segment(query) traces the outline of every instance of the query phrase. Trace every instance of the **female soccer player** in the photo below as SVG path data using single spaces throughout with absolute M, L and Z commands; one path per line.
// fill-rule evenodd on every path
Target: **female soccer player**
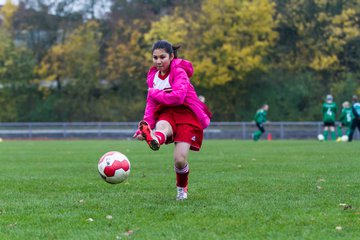
M 253 133 L 252 136 L 254 141 L 258 141 L 263 133 L 265 132 L 264 124 L 267 122 L 267 113 L 269 109 L 269 107 L 267 104 L 263 104 L 261 108 L 257 110 L 254 119 L 256 125 L 259 130 Z
M 323 103 L 322 107 L 323 119 L 324 127 L 324 131 L 323 136 L 324 134 L 324 140 L 327 141 L 329 129 L 331 132 L 331 137 L 334 142 L 336 140 L 335 127 L 335 122 L 337 110 L 337 106 L 335 102 L 333 102 L 333 96 L 329 94 L 329 95 L 326 96 L 326 102 Z
M 175 47 L 169 42 L 164 40 L 160 40 L 153 45 L 152 52 L 152 57 L 154 66 L 150 68 L 147 76 L 148 92 L 143 120 L 139 122 L 139 129 L 133 136 L 139 140 L 145 140 L 151 149 L 155 151 L 159 149 L 162 144 L 175 143 L 174 154 L 174 161 L 176 176 L 177 195 L 176 200 L 182 200 L 187 199 L 189 166 L 188 163 L 188 156 L 189 150 L 198 151 L 200 150 L 203 138 L 203 131 L 210 123 L 211 114 L 204 103 L 200 101 L 193 86 L 190 82 L 190 78 L 193 74 L 193 68 L 191 62 L 177 58 L 177 51 L 179 47 Z
M 360 133 L 360 103 L 358 97 L 355 95 L 353 95 L 352 100 L 352 109 L 354 117 L 351 124 L 350 128 L 349 137 L 348 141 L 351 142 L 353 139 L 353 135 L 357 127 Z
M 341 137 L 343 136 L 343 132 L 342 131 L 344 127 L 346 130 L 345 134 L 348 136 L 349 136 L 351 123 L 352 123 L 353 115 L 352 109 L 350 103 L 347 101 L 345 101 L 344 103 L 343 101 L 341 113 L 339 118 L 338 133 L 338 137 L 337 141 L 341 141 Z

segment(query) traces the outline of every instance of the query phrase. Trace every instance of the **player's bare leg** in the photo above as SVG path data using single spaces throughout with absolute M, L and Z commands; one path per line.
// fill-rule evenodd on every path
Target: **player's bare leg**
M 157 122 L 156 125 L 154 132 L 158 139 L 160 144 L 161 144 L 165 143 L 167 138 L 170 137 L 172 137 L 173 133 L 173 131 L 170 123 L 164 120 L 161 120 Z
M 171 126 L 167 121 L 161 120 L 162 121 L 157 122 L 156 126 L 154 130 L 152 130 L 147 122 L 143 120 L 139 124 L 139 129 L 141 132 L 141 134 L 148 144 L 151 149 L 155 151 L 159 150 L 160 146 L 161 145 L 165 143 L 167 138 L 168 137 L 172 136 L 173 131 Z

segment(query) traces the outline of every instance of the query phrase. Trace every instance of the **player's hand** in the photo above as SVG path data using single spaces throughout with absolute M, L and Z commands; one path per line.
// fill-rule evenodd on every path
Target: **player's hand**
M 141 141 L 145 139 L 144 138 L 142 135 L 140 130 L 139 129 L 134 133 L 133 138 L 137 138 L 136 139 Z

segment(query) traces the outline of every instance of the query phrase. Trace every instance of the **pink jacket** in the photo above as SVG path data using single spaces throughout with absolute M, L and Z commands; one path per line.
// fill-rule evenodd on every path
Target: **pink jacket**
M 154 126 L 156 121 L 154 113 L 159 105 L 174 106 L 184 105 L 190 108 L 197 117 L 203 128 L 204 129 L 209 126 L 211 115 L 206 105 L 200 101 L 193 86 L 190 81 L 190 78 L 193 74 L 193 68 L 191 62 L 181 59 L 173 59 L 170 66 L 169 80 L 172 90 L 171 92 L 165 92 L 165 91 L 153 88 L 153 83 L 154 77 L 158 70 L 154 67 L 151 67 L 147 76 L 147 83 L 149 88 L 146 103 L 144 118 L 153 130 Z

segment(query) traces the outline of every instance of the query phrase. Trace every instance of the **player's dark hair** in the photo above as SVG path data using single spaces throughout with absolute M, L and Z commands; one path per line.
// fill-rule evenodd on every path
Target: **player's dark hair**
M 180 47 L 180 45 L 173 45 L 169 42 L 165 40 L 160 40 L 155 43 L 154 43 L 152 48 L 152 52 L 157 49 L 164 49 L 170 56 L 173 52 L 174 56 L 174 58 L 178 58 L 177 51 Z

